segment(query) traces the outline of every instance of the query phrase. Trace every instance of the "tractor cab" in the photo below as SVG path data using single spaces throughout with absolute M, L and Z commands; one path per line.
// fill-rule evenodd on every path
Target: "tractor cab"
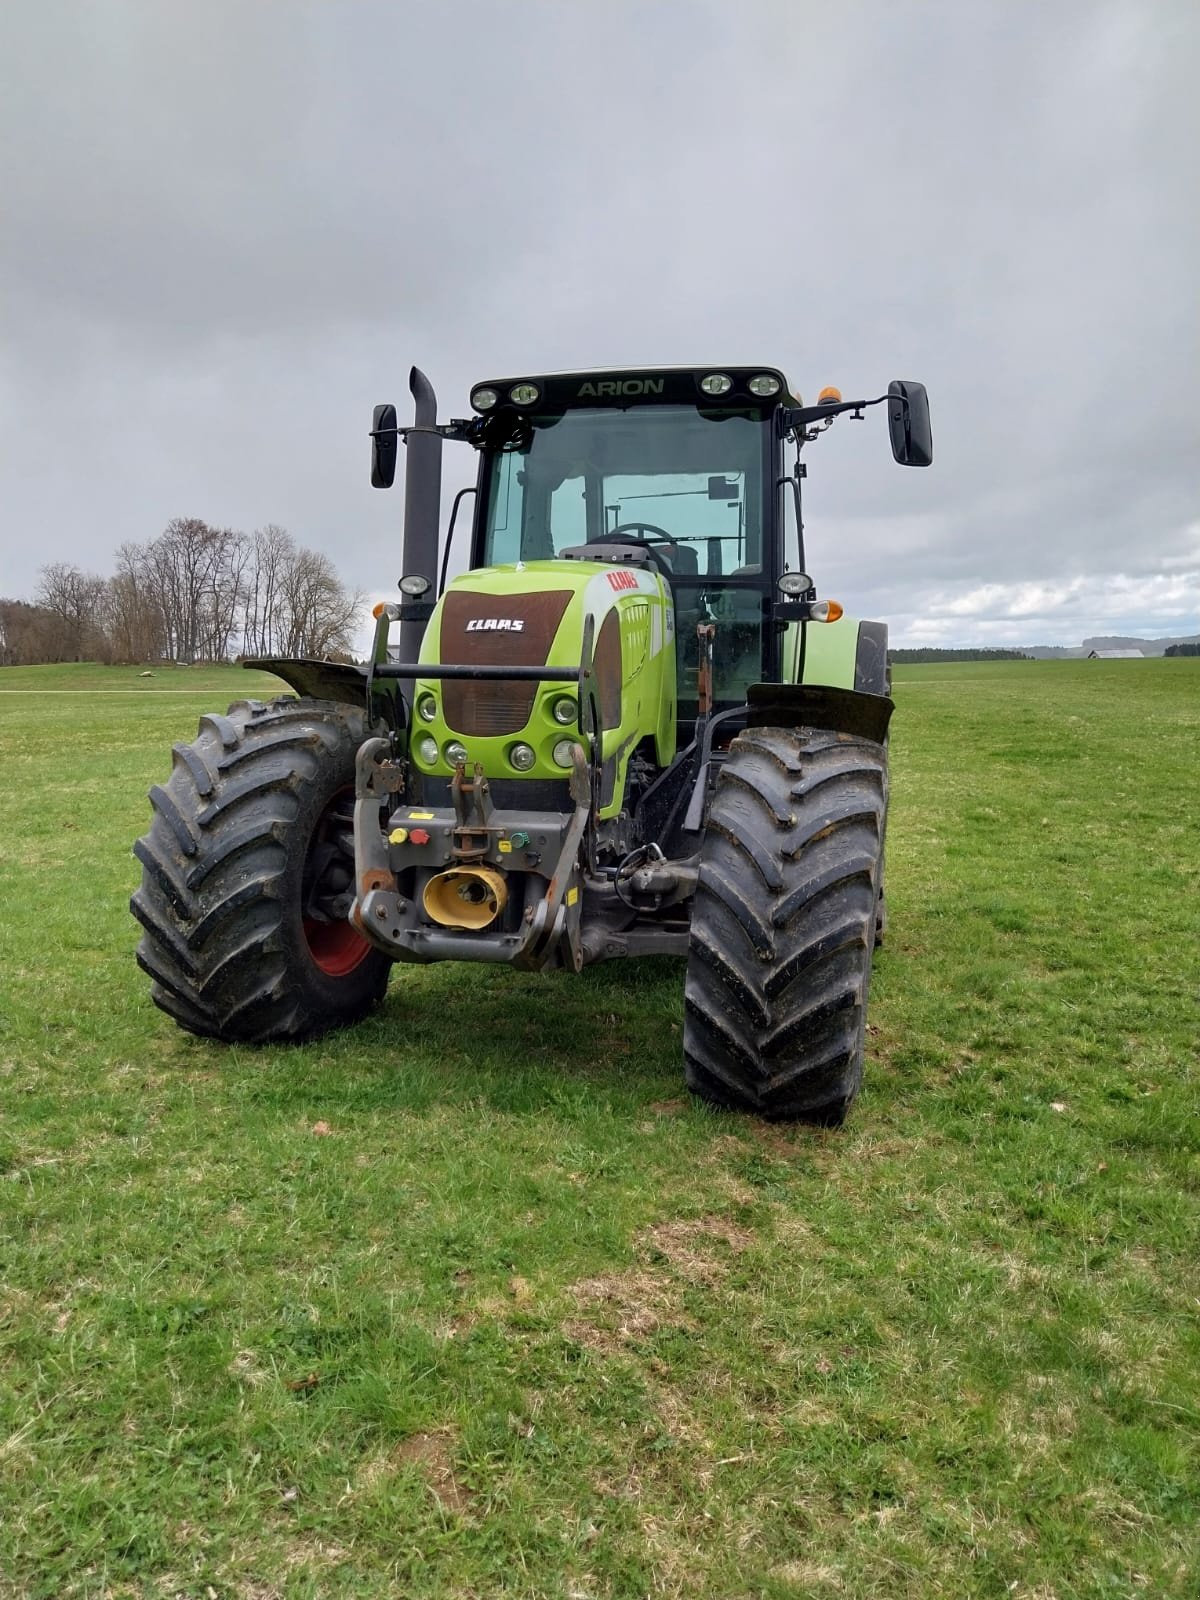
M 781 401 L 788 399 L 784 376 L 775 370 L 731 368 L 718 373 L 685 368 L 646 376 L 586 373 L 487 383 L 474 388 L 471 399 L 484 422 L 471 566 L 477 568 L 550 560 L 584 560 L 648 568 L 663 574 L 673 600 L 680 730 L 684 736 L 697 716 L 700 674 L 698 625 L 712 624 L 711 701 L 718 708 L 741 705 L 750 685 L 775 676 L 776 639 L 768 623 L 772 596 L 789 559 L 779 537 L 783 437 L 774 422 Z

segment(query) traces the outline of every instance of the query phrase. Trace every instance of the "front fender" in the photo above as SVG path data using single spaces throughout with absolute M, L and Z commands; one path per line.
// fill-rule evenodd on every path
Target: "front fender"
M 879 744 L 884 744 L 895 703 L 885 695 L 815 684 L 779 684 L 761 683 L 750 686 L 747 697 L 749 712 L 747 725 L 751 727 L 815 727 L 869 739 Z

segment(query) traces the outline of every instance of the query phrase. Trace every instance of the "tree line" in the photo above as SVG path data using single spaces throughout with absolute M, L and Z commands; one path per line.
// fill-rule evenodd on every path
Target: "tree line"
M 362 596 L 346 590 L 328 556 L 299 546 L 284 528 L 270 524 L 249 535 L 192 518 L 176 518 L 152 541 L 120 545 L 113 574 L 107 578 L 62 561 L 42 568 L 35 600 L 0 599 L 0 666 L 83 660 L 117 663 L 221 661 L 239 655 L 346 655 Z
M 891 662 L 899 664 L 964 661 L 1029 660 L 1034 659 L 1020 650 L 1001 648 L 954 648 L 919 647 L 889 650 L 889 658 Z
M 1164 652 L 1164 657 L 1200 657 L 1200 640 L 1193 642 L 1181 642 L 1168 646 Z

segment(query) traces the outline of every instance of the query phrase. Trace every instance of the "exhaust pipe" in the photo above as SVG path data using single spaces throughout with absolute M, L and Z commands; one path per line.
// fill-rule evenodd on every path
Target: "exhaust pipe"
M 433 876 L 426 885 L 423 896 L 424 911 L 434 922 L 449 928 L 479 930 L 490 926 L 499 916 L 507 902 L 507 889 L 504 875 L 491 866 L 450 868 Z
M 402 564 L 403 575 L 420 574 L 428 579 L 431 599 L 437 593 L 441 498 L 442 438 L 434 433 L 416 432 L 408 434 L 406 444 L 405 487 Z M 426 375 L 414 366 L 410 371 L 409 386 L 415 402 L 414 422 L 418 428 L 435 427 L 437 420 L 437 401 L 435 392 Z M 399 651 L 401 661 L 417 661 L 426 624 L 422 621 L 404 621 L 399 628 Z

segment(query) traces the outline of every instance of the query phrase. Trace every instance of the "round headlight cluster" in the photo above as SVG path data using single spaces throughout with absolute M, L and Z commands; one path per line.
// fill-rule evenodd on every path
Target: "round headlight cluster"
M 431 735 L 424 735 L 415 741 L 415 750 L 418 757 L 425 765 L 434 765 L 438 758 L 438 748 L 436 740 Z
M 509 759 L 512 766 L 520 772 L 526 772 L 532 769 L 536 763 L 536 753 L 532 747 L 524 743 L 516 743 L 509 749 Z
M 460 763 L 465 763 L 468 758 L 468 753 L 464 745 L 459 741 L 451 740 L 444 748 L 444 756 L 449 765 L 456 766 Z
M 521 406 L 533 405 L 539 399 L 540 391 L 536 385 L 525 383 L 516 385 L 510 390 L 509 397 L 514 404 Z
M 751 393 L 760 397 L 772 397 L 780 391 L 781 385 L 779 378 L 771 374 L 760 374 L 752 377 L 747 384 Z
M 437 712 L 437 704 L 433 695 L 426 693 L 418 697 L 416 709 L 419 717 L 424 721 L 431 722 L 435 719 Z
M 575 745 L 575 740 L 564 739 L 557 742 L 553 748 L 553 760 L 559 767 L 569 769 L 573 764 L 573 753 Z
M 552 708 L 552 717 L 555 722 L 564 726 L 568 726 L 576 722 L 578 710 L 576 701 L 569 697 L 562 697 L 555 701 Z
M 732 387 L 732 379 L 724 373 L 712 373 L 701 378 L 699 386 L 704 393 L 711 396 L 720 396 L 726 394 Z
M 471 403 L 474 408 L 480 411 L 490 410 L 497 404 L 498 396 L 494 389 L 487 387 L 483 387 L 474 391 L 471 396 Z

